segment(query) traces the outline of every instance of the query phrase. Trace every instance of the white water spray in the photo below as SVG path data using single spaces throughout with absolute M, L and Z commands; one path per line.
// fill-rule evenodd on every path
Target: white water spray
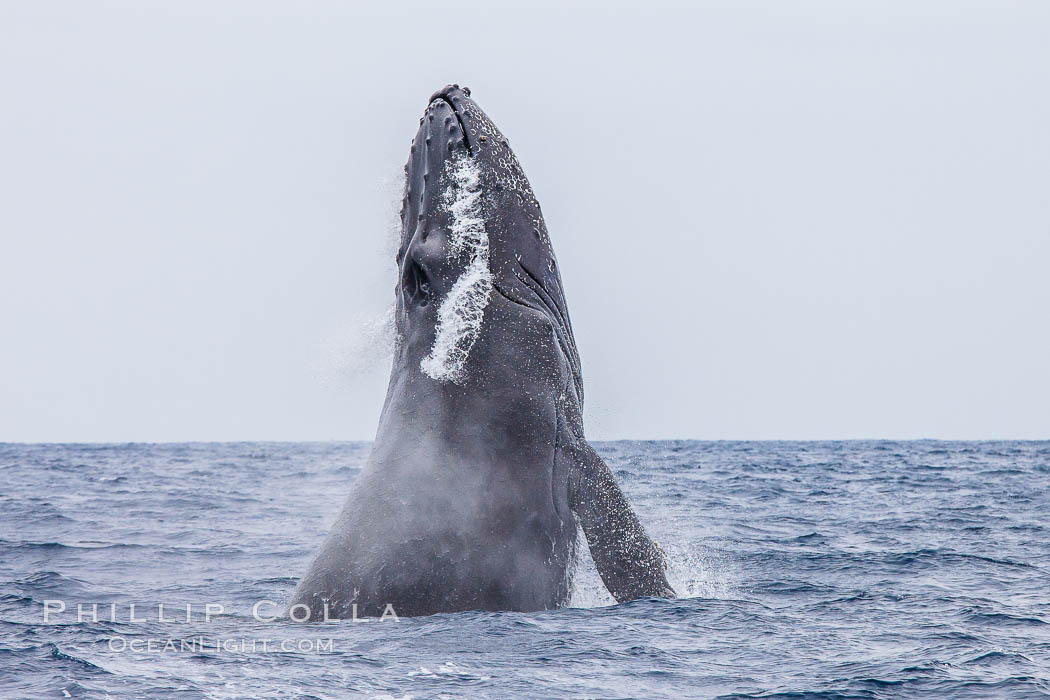
M 465 378 L 466 362 L 470 351 L 480 334 L 485 308 L 488 304 L 492 288 L 492 277 L 489 265 L 489 243 L 481 205 L 480 171 L 475 163 L 468 157 L 449 162 L 449 186 L 445 193 L 445 204 L 451 216 L 449 258 L 466 254 L 470 257 L 467 267 L 455 283 L 437 311 L 438 319 L 435 339 L 431 352 L 421 362 L 421 370 L 435 380 L 460 382 Z
M 696 542 L 681 542 L 676 538 L 677 528 L 650 530 L 667 556 L 667 579 L 679 598 L 733 599 L 742 597 L 745 593 L 739 584 L 739 575 L 735 565 L 726 557 L 715 550 Z M 578 532 L 573 578 L 573 586 L 568 606 L 575 608 L 591 608 L 615 605 L 615 600 L 603 583 L 590 554 L 588 544 L 581 528 Z

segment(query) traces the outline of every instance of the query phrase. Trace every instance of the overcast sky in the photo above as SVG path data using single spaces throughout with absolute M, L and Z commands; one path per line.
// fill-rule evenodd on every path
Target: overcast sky
M 390 303 L 395 279 L 390 229 L 399 173 L 429 94 L 449 82 L 464 83 L 513 144 L 544 209 L 562 272 L 587 387 L 587 427 L 591 438 L 1050 438 L 1050 2 L 728 2 L 695 8 L 501 9 L 442 2 L 360 10 L 350 3 L 171 2 L 1 3 L 0 14 L 0 441 L 97 441 L 372 439 L 390 368 L 368 329 Z

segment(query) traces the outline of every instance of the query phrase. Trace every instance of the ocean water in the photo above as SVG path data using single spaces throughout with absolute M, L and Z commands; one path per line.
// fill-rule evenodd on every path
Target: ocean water
M 603 590 L 590 562 L 582 559 L 572 608 L 527 614 L 472 612 L 411 619 L 307 624 L 265 619 L 285 602 L 334 518 L 370 447 L 364 443 L 278 443 L 59 445 L 0 444 L 0 697 L 413 697 L 583 697 L 596 698 L 769 697 L 888 698 L 911 697 L 1043 697 L 1050 687 L 1050 442 L 660 442 L 606 442 L 598 445 L 648 528 L 669 553 L 677 600 L 642 599 L 616 606 Z M 98 619 L 77 620 L 76 604 L 99 604 Z

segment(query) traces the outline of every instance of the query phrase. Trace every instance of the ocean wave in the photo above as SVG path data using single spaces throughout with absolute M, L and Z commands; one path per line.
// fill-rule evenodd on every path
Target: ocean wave
M 642 599 L 616 605 L 593 566 L 583 540 L 571 608 L 530 613 L 474 611 L 381 623 L 335 622 L 317 626 L 254 620 L 250 606 L 261 598 L 282 605 L 340 508 L 345 492 L 368 456 L 368 443 L 191 443 L 175 445 L 0 445 L 8 489 L 0 502 L 0 696 L 173 697 L 315 696 L 643 697 L 1024 697 L 1050 693 L 1048 646 L 1050 557 L 1044 525 L 1050 502 L 1045 484 L 1050 443 L 854 442 L 696 442 L 677 440 L 598 443 L 649 531 L 666 551 L 676 600 Z M 256 639 L 334 640 L 331 651 L 114 652 L 110 640 L 193 639 L 202 636 L 240 641 Z M 198 613 L 190 621 L 129 623 L 126 604 L 158 604 L 225 604 L 225 612 L 205 624 Z M 43 624 L 43 600 L 121 605 L 118 621 L 77 622 L 75 615 Z

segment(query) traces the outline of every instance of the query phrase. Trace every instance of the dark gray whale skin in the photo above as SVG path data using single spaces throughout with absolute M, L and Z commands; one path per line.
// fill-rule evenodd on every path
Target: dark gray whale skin
M 585 440 L 582 421 L 583 389 L 580 366 L 558 268 L 538 203 L 507 141 L 464 89 L 451 85 L 431 96 L 406 164 L 395 318 L 398 339 L 386 399 L 369 461 L 355 481 L 342 512 L 292 596 L 290 613 L 316 619 L 359 617 L 382 615 L 389 603 L 399 617 L 469 610 L 535 611 L 563 606 L 569 599 L 578 518 L 600 576 L 618 602 L 644 596 L 673 597 L 662 551 L 646 534 L 605 463 Z M 477 167 L 492 281 L 479 333 L 468 351 L 464 374 L 456 381 L 437 381 L 420 369 L 434 343 L 440 304 L 469 264 L 469 255 L 450 249 L 452 217 L 448 207 L 449 165 L 467 158 Z

